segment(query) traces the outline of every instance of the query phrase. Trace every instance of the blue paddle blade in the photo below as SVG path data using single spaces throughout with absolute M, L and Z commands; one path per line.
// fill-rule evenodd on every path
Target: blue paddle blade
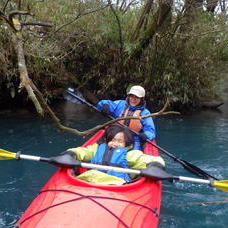
M 85 99 L 81 93 L 77 90 L 72 88 L 68 88 L 68 89 L 64 91 L 63 96 L 65 100 L 66 98 L 66 100 L 71 102 L 75 104 L 85 104 L 82 102 L 78 99 L 76 98 L 79 97 L 83 99 L 83 100 Z M 71 93 L 75 94 L 77 96 L 72 96 Z

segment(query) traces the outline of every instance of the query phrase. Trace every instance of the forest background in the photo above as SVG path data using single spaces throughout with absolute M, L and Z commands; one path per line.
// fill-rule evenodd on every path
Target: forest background
M 228 30 L 227 5 L 225 0 L 187 0 L 183 1 L 163 0 L 118 0 L 114 1 L 106 0 L 71 0 L 0 0 L 0 101 L 1 107 L 24 105 L 30 103 L 20 71 L 20 62 L 18 58 L 18 48 L 23 47 L 26 68 L 28 72 L 27 84 L 31 80 L 42 93 L 46 100 L 50 102 L 61 97 L 62 93 L 69 85 L 81 90 L 86 97 L 95 103 L 99 99 L 116 99 L 125 97 L 127 88 L 133 84 L 139 84 L 145 87 L 147 94 L 147 102 L 156 110 L 161 108 L 168 99 L 175 110 L 194 109 L 200 107 L 202 101 L 208 101 L 221 100 L 227 91 L 228 71 L 227 63 L 228 59 Z

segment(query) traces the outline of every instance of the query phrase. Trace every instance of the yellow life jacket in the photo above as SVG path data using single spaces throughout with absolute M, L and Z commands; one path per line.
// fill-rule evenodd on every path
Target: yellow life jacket
M 128 120 L 121 120 L 119 121 L 120 123 L 125 125 L 137 132 L 140 132 L 142 128 L 142 125 L 140 119 L 132 119 Z M 137 110 L 132 113 L 133 112 L 129 112 L 129 108 L 125 109 L 125 110 L 121 116 L 121 117 L 132 116 L 140 116 L 141 112 L 141 110 Z

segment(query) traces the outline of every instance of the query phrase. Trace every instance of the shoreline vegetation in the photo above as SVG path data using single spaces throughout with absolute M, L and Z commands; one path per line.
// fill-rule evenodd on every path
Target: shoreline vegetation
M 67 87 L 72 86 L 80 91 L 87 99 L 93 103 L 100 99 L 119 99 L 125 97 L 126 91 L 132 84 L 139 84 L 146 88 L 147 93 L 146 100 L 154 112 L 160 110 L 168 98 L 172 110 L 183 112 L 197 110 L 204 107 L 215 108 L 222 105 L 228 79 L 228 70 L 224 68 L 228 60 L 228 34 L 223 31 L 227 31 L 227 11 L 215 1 L 204 3 L 196 1 L 185 1 L 179 4 L 170 0 L 164 1 L 137 1 L 118 1 L 114 3 L 110 1 L 77 1 L 69 2 L 64 0 L 48 1 L 39 1 L 34 4 L 30 0 L 18 1 L 11 0 L 0 3 L 0 96 L 0 103 L 2 108 L 12 108 L 31 105 L 31 96 L 27 91 L 34 92 L 38 87 L 48 104 L 62 99 L 62 94 Z M 24 52 L 24 65 L 27 72 L 27 78 L 21 73 L 20 64 L 19 47 Z

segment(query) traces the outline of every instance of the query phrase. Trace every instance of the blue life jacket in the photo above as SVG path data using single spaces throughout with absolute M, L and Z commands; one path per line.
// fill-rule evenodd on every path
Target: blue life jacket
M 99 144 L 95 156 L 92 158 L 91 163 L 96 164 L 109 165 L 116 166 L 124 168 L 128 168 L 126 157 L 127 149 L 123 147 L 111 148 L 108 147 L 107 144 Z M 123 179 L 126 181 L 130 181 L 131 179 L 128 174 L 119 172 L 112 171 L 100 170 L 101 171 L 106 173 Z

